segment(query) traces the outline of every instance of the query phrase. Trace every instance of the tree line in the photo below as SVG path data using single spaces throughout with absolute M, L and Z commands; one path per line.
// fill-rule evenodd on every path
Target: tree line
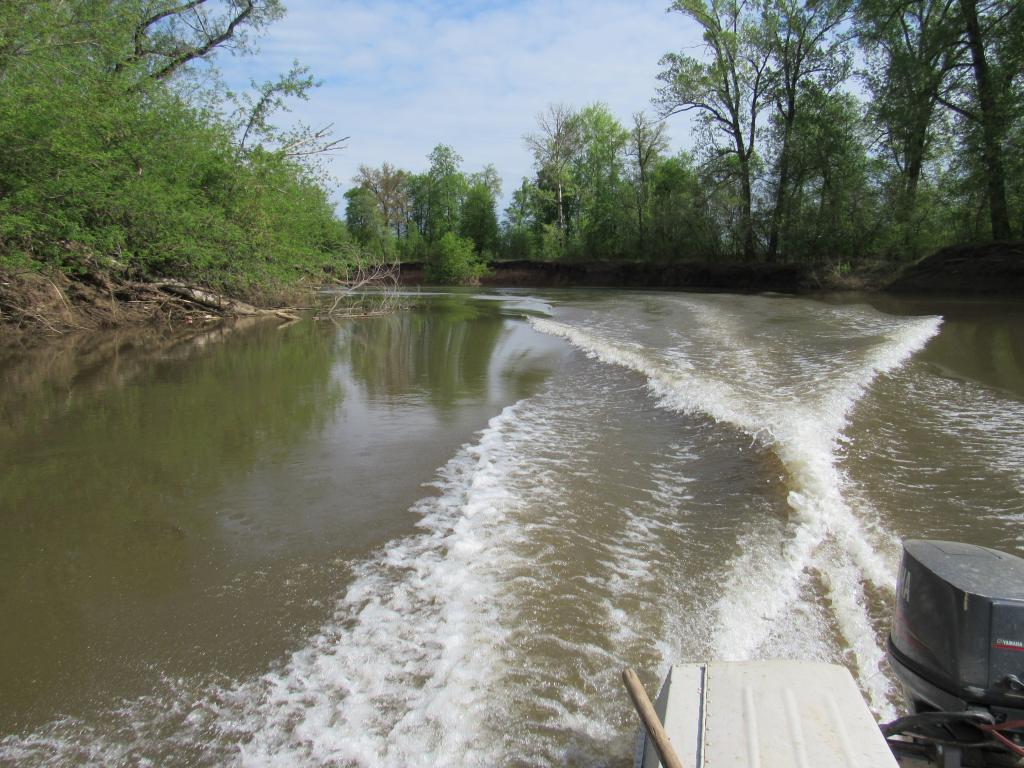
M 356 186 L 345 193 L 345 222 L 351 235 L 378 260 L 420 262 L 426 264 L 428 278 L 443 282 L 471 281 L 482 275 L 487 266 L 499 253 L 499 229 L 496 208 L 501 192 L 501 182 L 494 165 L 487 165 L 481 171 L 467 174 L 461 167 L 463 159 L 450 145 L 438 144 L 428 156 L 429 168 L 420 174 L 402 170 L 385 163 L 379 169 L 361 165 L 354 179 Z
M 1005 0 L 680 0 L 669 9 L 695 22 L 703 33 L 703 52 L 668 53 L 662 58 L 653 116 L 635 114 L 625 126 L 600 102 L 578 110 L 560 103 L 547 107 L 523 142 L 533 156 L 535 173 L 513 191 L 499 228 L 496 215 L 497 181 L 461 173 L 456 152 L 442 144 L 430 155 L 430 169 L 420 175 L 391 167 L 361 168 L 348 195 L 347 221 L 354 236 L 382 252 L 430 262 L 432 243 L 450 233 L 472 243 L 477 259 L 604 260 L 790 262 L 846 268 L 867 262 L 911 260 L 947 244 L 1012 238 L 1024 234 L 1024 4 Z M 693 115 L 693 150 L 671 154 L 665 120 L 681 112 Z
M 792 262 L 843 268 L 877 260 L 908 261 L 948 243 L 1010 238 L 1024 234 L 1024 4 L 1007 0 L 678 0 L 671 7 L 702 30 L 703 48 L 664 55 L 651 115 L 635 114 L 625 126 L 604 104 L 548 106 L 522 141 L 534 160 L 534 173 L 513 189 L 499 222 L 500 178 L 493 166 L 467 172 L 455 148 L 441 143 L 430 153 L 424 171 L 362 167 L 344 201 L 344 222 L 337 217 L 323 158 L 344 145 L 326 125 L 276 129 L 275 118 L 290 99 L 306 98 L 317 83 L 302 66 L 233 94 L 208 63 L 219 51 L 251 52 L 253 39 L 284 13 L 279 0 L 5 0 L 0 12 L 0 269 L 55 267 L 68 271 L 115 270 L 145 276 L 179 276 L 239 288 L 317 278 L 363 256 L 424 262 L 437 280 L 475 279 L 492 259 Z M 693 150 L 672 154 L 665 122 L 681 112 L 693 116 Z

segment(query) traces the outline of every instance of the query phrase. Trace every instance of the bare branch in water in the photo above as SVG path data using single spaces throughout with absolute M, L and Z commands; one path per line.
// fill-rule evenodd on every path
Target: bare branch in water
M 339 290 L 330 307 L 322 308 L 314 317 L 319 320 L 330 319 L 378 316 L 392 313 L 405 307 L 399 294 L 400 282 L 400 265 L 394 262 L 382 262 L 366 263 L 358 261 L 349 270 L 345 278 L 335 281 L 335 285 Z

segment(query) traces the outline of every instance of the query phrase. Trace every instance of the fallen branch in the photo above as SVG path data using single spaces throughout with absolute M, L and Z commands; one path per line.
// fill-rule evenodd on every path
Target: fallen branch
M 362 318 L 390 314 L 403 306 L 399 300 L 399 286 L 400 268 L 397 263 L 384 263 L 364 264 L 357 262 L 349 271 L 345 279 L 334 281 L 333 285 L 339 289 L 330 308 L 321 308 L 315 316 L 316 320 Z M 358 293 L 369 288 L 374 289 L 357 298 Z
M 178 297 L 186 299 L 194 304 L 223 313 L 246 316 L 259 314 L 267 311 L 258 309 L 247 303 L 225 297 L 208 290 L 177 281 L 164 281 L 153 285 L 163 291 Z

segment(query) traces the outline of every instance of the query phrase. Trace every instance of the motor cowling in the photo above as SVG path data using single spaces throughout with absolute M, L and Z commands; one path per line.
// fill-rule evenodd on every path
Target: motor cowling
M 982 707 L 992 711 L 999 721 L 1024 718 L 1024 559 L 988 548 L 968 544 L 929 540 L 906 540 L 898 579 L 895 614 L 889 642 L 889 659 L 918 711 L 930 710 L 954 711 Z

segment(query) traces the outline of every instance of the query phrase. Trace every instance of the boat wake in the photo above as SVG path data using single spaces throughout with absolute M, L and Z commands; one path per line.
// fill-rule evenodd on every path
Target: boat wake
M 739 335 L 726 312 L 706 304 L 690 303 L 691 314 L 700 321 L 697 332 L 689 332 L 687 344 L 664 349 L 647 349 L 631 340 L 545 318 L 530 318 L 536 330 L 564 338 L 593 358 L 641 373 L 662 408 L 711 418 L 732 425 L 775 453 L 786 471 L 793 525 L 784 542 L 745 542 L 743 553 L 736 559 L 714 610 L 713 655 L 724 660 L 742 660 L 778 654 L 780 630 L 808 621 L 806 594 L 809 581 L 816 580 L 830 603 L 829 618 L 843 638 L 846 653 L 857 668 L 860 683 L 877 715 L 892 714 L 891 686 L 879 666 L 885 656 L 870 618 L 865 587 L 891 590 L 896 578 L 892 560 L 896 542 L 881 528 L 873 511 L 862 501 L 847 498 L 845 478 L 838 465 L 846 425 L 852 410 L 875 379 L 898 368 L 939 330 L 940 318 L 867 320 L 861 315 L 850 316 L 861 325 L 846 329 L 846 345 L 860 350 L 856 357 L 809 355 L 776 336 L 766 341 Z M 805 371 L 804 379 L 773 376 L 780 368 Z M 838 650 L 823 643 L 814 650 L 819 658 L 835 657 Z M 695 352 L 692 337 L 704 334 L 706 343 Z
M 870 604 L 874 592 L 892 590 L 895 544 L 868 503 L 851 489 L 840 464 L 851 412 L 877 378 L 898 368 L 939 330 L 939 318 L 905 320 L 802 303 L 798 312 L 823 312 L 820 346 L 797 343 L 769 300 L 748 300 L 743 309 L 767 315 L 743 322 L 723 303 L 663 298 L 656 309 L 684 319 L 685 325 L 629 323 L 616 312 L 569 312 L 561 319 L 530 318 L 535 330 L 563 338 L 592 358 L 574 354 L 539 393 L 505 409 L 438 471 L 434 488 L 412 507 L 419 529 L 355 564 L 350 585 L 316 635 L 272 670 L 254 679 L 225 682 L 168 680 L 165 688 L 86 721 L 68 716 L 29 733 L 0 739 L 0 762 L 24 765 L 102 764 L 275 765 L 587 765 L 628 763 L 633 722 L 616 675 L 626 665 L 656 673 L 683 657 L 739 659 L 786 655 L 848 662 L 878 715 L 888 715 L 890 693 Z
M 465 766 L 506 764 L 513 758 L 532 764 L 561 764 L 573 754 L 587 762 L 630 749 L 622 734 L 626 713 L 617 697 L 582 693 L 579 675 L 599 681 L 643 653 L 652 668 L 666 661 L 649 642 L 663 637 L 660 614 L 644 620 L 636 616 L 636 595 L 655 589 L 645 553 L 663 536 L 677 534 L 674 520 L 657 516 L 657 509 L 682 504 L 686 485 L 677 478 L 679 467 L 693 456 L 692 446 L 677 446 L 677 463 L 668 460 L 630 507 L 616 499 L 579 498 L 592 492 L 595 450 L 607 433 L 587 425 L 608 426 L 590 410 L 604 405 L 605 382 L 593 377 L 579 384 L 578 397 L 553 389 L 505 409 L 439 470 L 434 491 L 413 505 L 421 532 L 391 542 L 375 557 L 356 565 L 352 584 L 320 631 L 280 667 L 254 680 L 214 685 L 168 680 L 164 691 L 121 704 L 96 723 L 65 716 L 32 733 L 0 740 L 0 761 L 28 765 L 143 763 L 206 765 L 340 765 Z M 594 529 L 590 511 L 605 507 L 610 530 Z M 632 468 L 618 467 L 625 481 Z M 566 658 L 576 660 L 567 675 Z

